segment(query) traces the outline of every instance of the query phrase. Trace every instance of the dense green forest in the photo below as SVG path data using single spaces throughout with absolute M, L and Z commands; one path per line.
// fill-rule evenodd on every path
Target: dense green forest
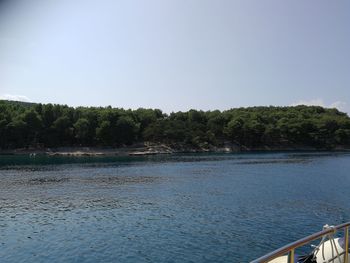
M 279 147 L 312 147 L 322 149 L 331 149 L 338 146 L 346 147 L 350 146 L 350 119 L 346 114 L 334 109 L 327 109 L 315 106 L 277 107 L 259 107 L 239 108 L 222 111 L 203 111 L 191 110 L 187 112 L 178 112 L 167 114 L 158 109 L 147 109 L 127 110 L 119 108 L 105 107 L 79 107 L 75 108 L 64 105 L 40 104 L 0 101 L 0 149 L 7 149 L 34 147 L 85 146 L 100 146 L 119 147 L 140 142 L 146 142 L 164 143 L 170 145 L 185 145 L 195 148 L 207 148 L 213 146 L 219 146 L 229 142 L 244 148 Z

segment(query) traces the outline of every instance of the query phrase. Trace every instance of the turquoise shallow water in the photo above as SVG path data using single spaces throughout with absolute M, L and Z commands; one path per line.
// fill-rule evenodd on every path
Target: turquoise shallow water
M 38 156 L 34 158 L 23 156 L 0 156 L 0 262 L 247 262 L 285 244 L 317 231 L 325 224 L 337 224 L 350 220 L 350 155 L 345 153 L 263 153 L 257 154 L 230 154 L 162 156 L 129 158 L 66 158 Z

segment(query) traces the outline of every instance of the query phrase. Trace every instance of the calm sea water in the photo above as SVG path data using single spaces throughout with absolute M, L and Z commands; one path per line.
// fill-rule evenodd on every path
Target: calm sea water
M 320 230 L 324 224 L 338 224 L 350 220 L 350 155 L 345 153 L 272 153 L 266 154 L 230 154 L 159 156 L 143 158 L 66 158 L 38 156 L 34 159 L 27 156 L 0 156 L 0 262 L 180 262 L 247 262 L 287 243 Z

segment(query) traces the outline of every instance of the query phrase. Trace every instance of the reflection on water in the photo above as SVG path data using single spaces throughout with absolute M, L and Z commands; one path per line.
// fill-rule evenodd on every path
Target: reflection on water
M 65 182 L 69 181 L 69 178 L 59 178 L 53 177 L 55 178 L 37 178 L 31 179 L 27 181 L 20 181 L 17 183 L 31 184 L 35 185 L 39 185 L 51 183 L 58 183 Z
M 275 159 L 277 160 L 271 159 L 256 160 L 242 161 L 237 163 L 240 164 L 246 164 L 250 165 L 255 164 L 267 164 L 290 163 L 302 163 L 309 162 L 312 160 L 300 159 L 294 158 L 296 159 Z
M 0 156 L 0 262 L 247 262 L 273 249 L 320 229 L 324 223 L 335 224 L 350 220 L 349 187 L 350 156 L 346 154 L 313 153 L 269 154 L 222 154 L 133 157 L 62 158 L 41 156 L 30 161 L 27 156 Z

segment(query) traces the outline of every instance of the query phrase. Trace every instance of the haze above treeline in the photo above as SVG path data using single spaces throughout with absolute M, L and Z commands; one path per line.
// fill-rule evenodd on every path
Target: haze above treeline
M 95 146 L 116 148 L 143 142 L 160 143 L 175 147 L 182 145 L 195 149 L 210 149 L 230 143 L 242 149 L 284 149 L 288 148 L 299 149 L 309 148 L 320 149 L 327 149 L 350 148 L 350 119 L 347 114 L 335 109 L 329 109 L 318 106 L 258 107 L 238 108 L 221 111 L 217 110 L 209 111 L 190 110 L 186 112 L 174 112 L 167 114 L 158 109 L 148 109 L 140 108 L 135 110 L 107 107 L 79 107 L 75 108 L 64 105 L 0 101 L 0 149 L 26 148 Z

